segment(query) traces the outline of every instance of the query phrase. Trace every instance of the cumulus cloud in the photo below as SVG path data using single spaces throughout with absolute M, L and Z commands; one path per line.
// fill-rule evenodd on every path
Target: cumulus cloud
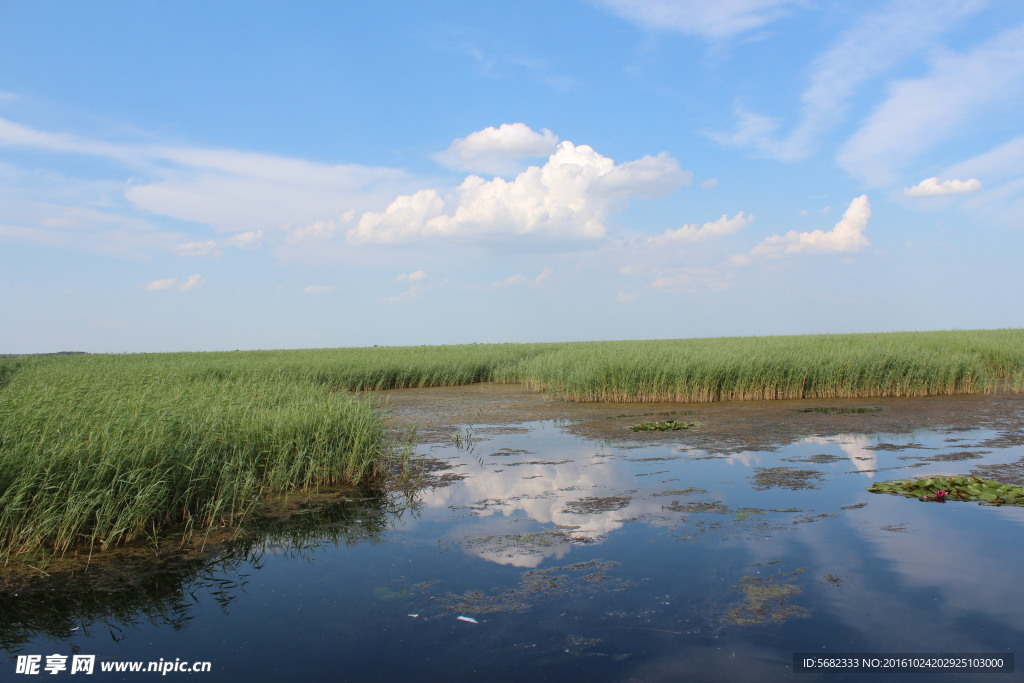
M 146 290 L 154 292 L 161 291 L 174 291 L 183 292 L 197 289 L 204 285 L 206 280 L 201 274 L 192 274 L 182 281 L 177 278 L 170 278 L 151 281 L 144 286 Z
M 899 81 L 890 88 L 888 98 L 866 120 L 864 124 L 841 148 L 837 156 L 837 164 L 853 176 L 875 185 L 891 184 L 898 179 L 900 169 L 920 154 L 968 130 L 976 129 L 981 115 L 995 106 L 1008 103 L 1024 94 L 1024 24 L 1003 32 L 968 54 L 944 54 L 934 59 L 930 72 L 924 77 Z
M 937 177 L 930 177 L 909 188 L 904 189 L 904 195 L 912 197 L 919 197 L 966 193 L 980 191 L 982 187 L 981 182 L 974 178 L 964 181 L 957 179 L 939 182 Z
M 867 195 L 861 195 L 853 200 L 840 220 L 831 231 L 816 230 L 811 232 L 790 231 L 784 235 L 775 235 L 766 239 L 749 253 L 753 256 L 775 257 L 805 253 L 815 254 L 828 253 L 846 253 L 855 252 L 867 247 L 870 243 L 864 234 L 871 215 L 871 208 Z M 743 265 L 743 259 L 733 260 L 738 265 Z
M 365 212 L 346 236 L 352 244 L 373 243 L 391 244 L 431 238 L 460 238 L 475 239 L 524 235 L 556 239 L 597 239 L 606 235 L 608 215 L 627 198 L 661 196 L 690 181 L 691 174 L 681 170 L 676 160 L 664 153 L 617 165 L 612 159 L 602 156 L 589 146 L 562 141 L 543 166 L 531 166 L 509 182 L 499 177 L 489 181 L 475 175 L 468 176 L 458 188 L 444 196 L 435 189 L 425 189 L 413 194 L 399 196 L 382 212 Z
M 759 28 L 787 14 L 791 7 L 805 4 L 802 0 L 718 0 L 714 2 L 703 0 L 597 0 L 598 3 L 608 8 L 614 13 L 645 28 L 676 32 L 708 38 L 726 38 Z
M 725 214 L 715 221 L 702 224 L 686 224 L 679 228 L 667 230 L 661 235 L 648 239 L 654 242 L 662 243 L 674 241 L 689 242 L 697 242 L 716 237 L 731 235 L 740 231 L 753 220 L 753 216 L 747 216 L 741 211 L 731 218 Z
M 505 123 L 496 128 L 490 127 L 472 133 L 464 138 L 457 138 L 445 151 L 435 155 L 435 159 L 443 165 L 456 170 L 497 175 L 514 174 L 523 168 L 520 160 L 524 158 L 548 156 L 553 152 L 559 140 L 549 129 L 542 129 L 539 133 L 522 123 Z

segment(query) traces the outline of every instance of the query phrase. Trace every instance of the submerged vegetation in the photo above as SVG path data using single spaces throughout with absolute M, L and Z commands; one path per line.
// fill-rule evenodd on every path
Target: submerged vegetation
M 167 526 L 179 525 L 186 532 L 236 523 L 269 494 L 334 484 L 379 480 L 387 471 L 383 412 L 368 398 L 351 392 L 418 387 L 453 386 L 486 381 L 516 383 L 572 401 L 703 401 L 932 395 L 1024 389 L 1024 330 L 702 339 L 663 341 L 516 344 L 198 353 L 0 357 L 0 559 L 45 548 L 61 553 L 75 546 L 100 549 L 114 544 L 159 535 Z M 689 424 L 672 420 L 661 423 L 675 429 Z

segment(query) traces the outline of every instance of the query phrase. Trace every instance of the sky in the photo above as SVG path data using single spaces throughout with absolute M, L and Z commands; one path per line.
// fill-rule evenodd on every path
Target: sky
M 0 353 L 182 351 L 699 337 L 1024 327 L 1024 3 L 995 0 L 585 0 L 328 2 L 155 0 L 0 0 Z

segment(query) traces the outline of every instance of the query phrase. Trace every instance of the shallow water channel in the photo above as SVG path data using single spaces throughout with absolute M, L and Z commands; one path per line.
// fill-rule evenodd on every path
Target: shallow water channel
M 1024 401 L 1019 397 L 784 402 L 724 405 L 580 405 L 549 401 L 516 388 L 481 387 L 392 393 L 393 422 L 420 428 L 416 456 L 426 469 L 418 488 L 380 494 L 332 493 L 329 505 L 271 519 L 238 542 L 206 554 L 167 560 L 154 572 L 144 551 L 91 568 L 110 577 L 77 589 L 58 578 L 0 594 L 0 644 L 9 656 L 1 679 L 10 680 L 18 655 L 95 654 L 97 678 L 132 680 L 138 674 L 101 674 L 99 661 L 211 661 L 212 672 L 194 678 L 223 681 L 330 680 L 861 680 L 859 673 L 793 673 L 793 653 L 980 653 L 1009 656 L 1024 639 L 1019 593 L 1024 508 L 924 502 L 866 491 L 874 481 L 975 471 L 1020 483 L 1024 453 Z M 628 425 L 667 418 L 699 423 L 686 431 L 633 433 Z M 1019 674 L 938 674 L 944 680 L 1014 680 Z

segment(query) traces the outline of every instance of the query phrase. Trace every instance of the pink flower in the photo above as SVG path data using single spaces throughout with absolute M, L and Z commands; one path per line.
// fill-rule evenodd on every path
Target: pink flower
M 948 491 L 944 490 L 937 490 L 935 494 L 936 500 L 939 502 L 944 502 L 945 497 L 948 495 Z

